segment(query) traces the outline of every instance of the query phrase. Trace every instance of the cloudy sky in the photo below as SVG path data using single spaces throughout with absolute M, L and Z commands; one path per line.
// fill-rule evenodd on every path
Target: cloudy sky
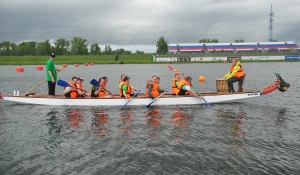
M 232 42 L 236 39 L 243 39 L 247 42 L 264 42 L 268 41 L 269 31 L 269 16 L 271 4 L 273 5 L 274 19 L 274 23 L 273 38 L 279 41 L 293 41 L 300 45 L 300 0 L 291 0 L 287 1 L 279 0 L 0 0 L 0 42 L 5 41 L 9 41 L 17 43 L 30 40 L 39 41 L 50 39 L 52 42 L 59 38 L 63 38 L 70 40 L 75 36 L 86 38 L 89 44 L 97 43 L 102 46 L 110 43 L 113 49 L 122 47 L 129 50 L 143 50 L 147 52 L 153 52 L 158 39 L 162 36 L 166 39 L 168 43 L 195 43 L 204 38 L 215 38 L 222 42 Z

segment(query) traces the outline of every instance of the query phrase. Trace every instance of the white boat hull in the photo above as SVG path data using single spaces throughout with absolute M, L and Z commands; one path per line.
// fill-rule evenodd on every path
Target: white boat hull
M 40 97 L 36 96 L 28 97 L 14 96 L 8 95 L 10 96 L 3 96 L 3 99 L 6 101 L 29 104 L 48 105 L 57 105 L 80 106 L 122 106 L 127 103 L 127 100 L 123 98 L 81 98 L 73 99 L 61 97 Z M 215 103 L 234 102 L 245 99 L 262 96 L 258 90 L 257 92 L 245 93 L 241 93 L 221 95 L 214 94 L 212 95 L 205 95 L 204 97 L 206 101 L 210 104 Z M 169 105 L 186 105 L 201 104 L 205 104 L 204 100 L 193 97 L 183 97 L 185 96 L 180 97 L 176 96 L 166 95 L 165 97 L 163 96 L 153 103 L 152 106 Z M 137 97 L 131 100 L 126 106 L 132 106 L 147 105 L 153 101 L 149 98 Z

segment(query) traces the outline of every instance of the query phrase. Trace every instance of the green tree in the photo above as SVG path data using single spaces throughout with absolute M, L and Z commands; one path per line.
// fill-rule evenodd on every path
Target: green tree
M 159 54 L 166 54 L 168 51 L 169 50 L 167 41 L 165 41 L 164 37 L 160 37 L 159 40 L 158 39 L 156 46 L 158 55 Z
M 97 43 L 95 43 L 90 46 L 90 50 L 91 54 L 96 55 L 100 55 L 101 53 L 101 49 Z
M 233 42 L 238 43 L 244 43 L 244 40 L 242 39 L 237 39 Z
M 106 45 L 105 48 L 104 52 L 106 55 L 110 55 L 113 54 L 112 51 L 111 47 L 109 46 L 111 45 Z
M 18 45 L 14 44 L 16 43 L 11 43 L 10 48 L 11 46 L 11 56 L 18 56 Z
M 36 55 L 36 47 L 37 43 L 34 41 L 28 41 L 30 42 L 26 42 L 24 50 L 24 55 L 32 55 L 32 56 Z
M 59 55 L 67 55 L 69 51 L 70 47 L 70 41 L 63 39 L 65 38 L 61 38 L 56 40 L 54 46 L 55 44 L 54 48 L 50 49 L 53 50 L 55 50 L 56 54 Z
M 48 55 L 50 53 L 51 47 L 50 42 L 49 44 L 49 39 L 47 40 L 46 41 L 37 43 L 36 50 L 36 55 Z
M 79 37 L 73 37 L 73 40 L 71 40 L 71 54 L 76 55 L 87 55 L 88 53 L 88 47 L 87 40 Z
M 201 39 L 200 38 L 199 43 L 219 43 L 219 40 L 217 39 L 211 39 L 213 40 L 207 39 Z
M 144 54 L 144 51 L 142 51 L 136 50 L 136 54 Z
M 25 47 L 27 42 L 22 42 L 18 44 L 18 55 L 20 56 L 24 56 L 25 54 Z

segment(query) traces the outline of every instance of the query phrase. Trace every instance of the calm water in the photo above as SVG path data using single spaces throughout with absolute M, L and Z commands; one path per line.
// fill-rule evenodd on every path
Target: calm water
M 145 110 L 140 107 L 129 107 L 123 110 L 116 107 L 81 107 L 22 105 L 0 101 L 0 174 L 285 174 L 300 174 L 300 153 L 299 88 L 299 63 L 244 63 L 244 68 L 247 75 L 244 84 L 244 89 L 253 90 L 259 90 L 275 81 L 274 71 L 280 73 L 285 80 L 292 85 L 287 92 L 282 93 L 277 90 L 268 95 L 241 102 L 226 104 L 214 104 L 210 107 L 196 105 L 190 106 L 171 106 L 155 107 Z M 86 67 L 82 66 L 78 68 L 68 65 L 67 69 L 59 74 L 59 79 L 69 81 L 72 76 L 81 76 L 85 78 L 83 87 L 90 88 L 89 81 L 94 78 L 98 78 L 105 75 L 109 77 L 108 90 L 118 93 L 117 83 L 121 74 L 125 73 L 131 77 L 131 85 L 144 90 L 145 83 L 153 74 L 161 76 L 161 87 L 171 90 L 173 72 L 162 65 L 98 65 Z M 17 90 L 24 93 L 45 78 L 45 71 L 37 71 L 34 66 L 24 66 L 25 73 L 15 73 L 15 66 L 0 66 L 0 92 L 5 94 Z M 185 64 L 171 66 L 194 78 L 194 83 L 200 91 L 216 91 L 215 79 L 223 76 L 229 70 L 230 64 Z M 46 82 L 34 92 L 47 93 Z M 196 78 L 201 75 L 206 76 L 206 81 L 200 84 Z M 64 88 L 56 87 L 57 93 L 62 92 Z

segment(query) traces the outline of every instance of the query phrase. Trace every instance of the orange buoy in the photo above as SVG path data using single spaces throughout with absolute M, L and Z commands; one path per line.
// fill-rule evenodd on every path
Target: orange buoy
M 85 63 L 84 66 L 88 66 L 88 63 Z
M 199 82 L 204 82 L 205 81 L 205 77 L 203 76 L 199 76 L 199 79 L 198 77 Z
M 16 72 L 24 72 L 24 68 L 20 66 L 16 67 Z
M 176 69 L 174 69 L 174 72 L 178 72 L 178 70 Z
M 94 64 L 95 63 L 90 63 L 90 66 L 93 66 Z
M 225 60 L 224 59 L 223 64 L 227 64 L 227 61 Z
M 38 70 L 43 70 L 43 66 L 39 65 L 35 68 Z
M 66 68 L 67 66 L 67 64 L 62 64 L 62 66 Z
M 75 64 L 75 67 L 79 67 L 79 64 Z

